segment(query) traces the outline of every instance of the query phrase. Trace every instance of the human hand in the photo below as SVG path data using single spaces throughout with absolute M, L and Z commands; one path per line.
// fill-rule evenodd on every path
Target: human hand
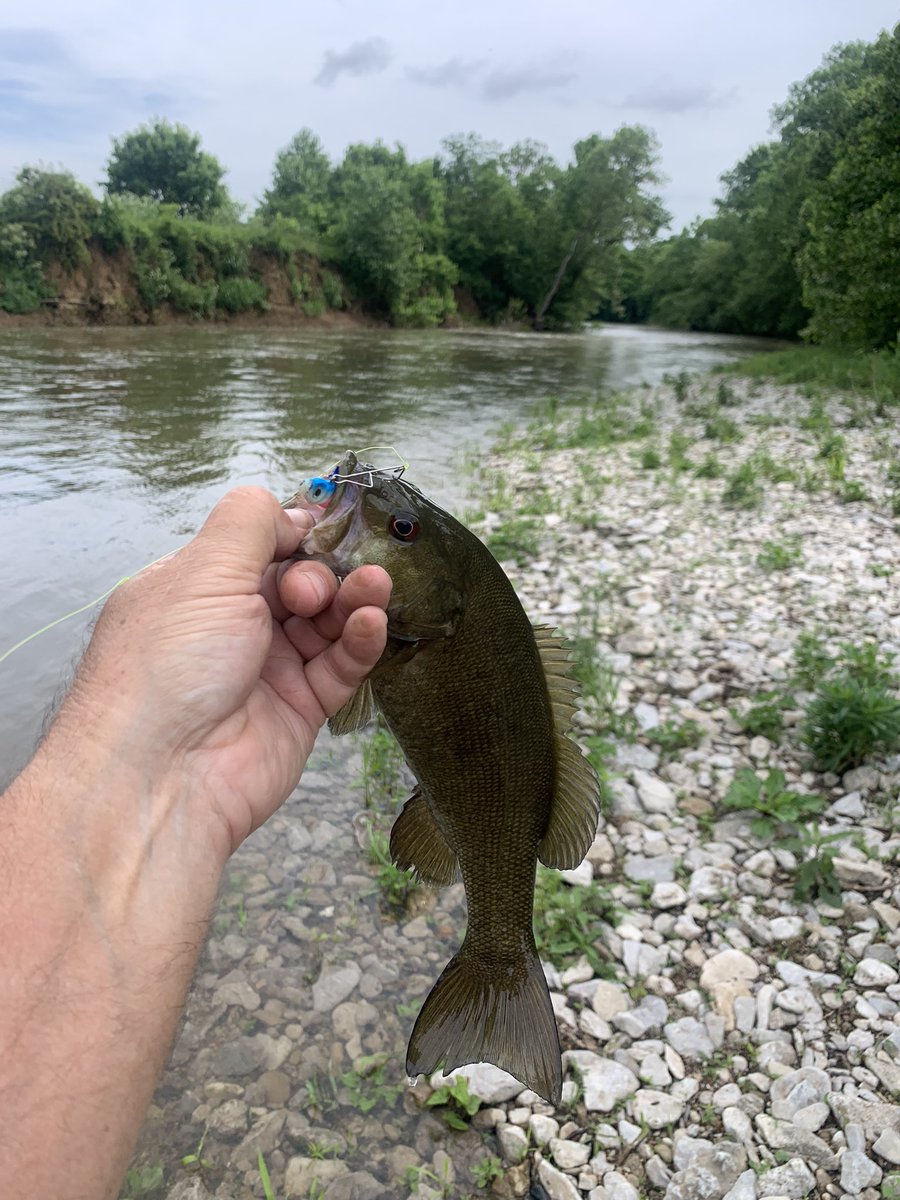
M 390 579 L 380 567 L 368 566 L 351 573 L 339 588 L 333 573 L 319 563 L 284 564 L 313 524 L 309 512 L 283 509 L 271 494 L 257 488 L 240 488 L 227 494 L 215 507 L 199 534 L 177 554 L 126 582 L 107 602 L 57 724 L 83 735 L 86 729 L 118 768 L 127 767 L 167 804 L 190 807 L 193 831 L 205 819 L 211 835 L 229 854 L 282 803 L 297 783 L 321 725 L 342 706 L 366 677 L 384 649 Z

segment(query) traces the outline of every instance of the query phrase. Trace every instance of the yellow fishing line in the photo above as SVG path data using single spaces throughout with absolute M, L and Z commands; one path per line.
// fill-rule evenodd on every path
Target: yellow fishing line
M 143 567 L 133 574 L 122 578 L 100 595 L 68 613 L 53 620 L 38 630 L 34 631 L 0 654 L 0 664 L 17 651 L 38 637 L 75 616 L 84 613 L 107 598 L 115 590 L 134 576 L 171 556 L 177 551 L 170 551 Z

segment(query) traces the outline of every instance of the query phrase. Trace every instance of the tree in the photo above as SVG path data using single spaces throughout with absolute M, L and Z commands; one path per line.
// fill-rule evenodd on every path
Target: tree
M 66 171 L 50 171 L 40 167 L 26 166 L 17 175 L 15 185 L 0 198 L 0 222 L 18 225 L 28 236 L 40 261 L 46 264 L 56 259 L 66 268 L 74 268 L 88 258 L 87 243 L 92 235 L 100 207 L 98 201 L 87 188 Z
M 200 149 L 200 138 L 181 125 L 162 120 L 157 120 L 113 141 L 113 150 L 108 164 L 106 189 L 109 194 L 129 193 L 176 206 L 180 214 L 207 218 L 228 202 L 228 193 L 222 182 L 225 171 L 216 158 Z
M 319 233 L 323 233 L 330 223 L 330 188 L 332 177 L 332 166 L 319 138 L 309 128 L 302 128 L 276 156 L 272 184 L 265 193 L 260 208 L 260 215 L 268 219 L 278 215 L 296 219 L 298 223 Z

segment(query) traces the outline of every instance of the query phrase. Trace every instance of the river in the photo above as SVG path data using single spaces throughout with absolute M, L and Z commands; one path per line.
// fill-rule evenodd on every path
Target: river
M 410 463 L 410 477 L 445 505 L 458 506 L 466 489 L 462 455 L 487 444 L 503 420 L 519 421 L 550 395 L 566 400 L 658 381 L 668 372 L 700 371 L 770 344 L 744 339 L 613 325 L 566 336 L 467 331 L 444 332 L 233 330 L 227 327 L 107 328 L 12 330 L 0 336 L 0 586 L 3 595 L 0 653 L 56 618 L 86 604 L 122 578 L 184 542 L 222 491 L 238 483 L 261 483 L 281 496 L 292 492 L 298 480 L 331 464 L 344 449 L 391 442 Z M 0 663 L 0 783 L 24 763 L 33 748 L 43 715 L 71 673 L 93 614 L 89 611 L 41 635 Z

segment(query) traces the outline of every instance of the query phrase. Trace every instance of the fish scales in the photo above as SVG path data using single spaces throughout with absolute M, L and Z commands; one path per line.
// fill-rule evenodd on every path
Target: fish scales
M 594 771 L 566 735 L 574 704 L 566 657 L 552 635 L 531 625 L 507 577 L 480 540 L 405 480 L 381 473 L 348 453 L 330 476 L 336 488 L 318 524 L 304 542 L 300 556 L 326 562 L 341 578 L 365 562 L 383 565 L 393 579 L 386 650 L 367 683 L 331 723 L 335 733 L 363 727 L 380 709 L 419 783 L 396 822 L 391 837 L 392 858 L 433 884 L 446 884 L 461 872 L 467 897 L 468 919 L 464 941 L 427 996 L 410 1038 L 406 1070 L 412 1075 L 483 1060 L 495 1063 L 554 1103 L 561 1093 L 560 1049 L 554 1015 L 533 935 L 532 918 L 536 863 L 574 867 L 594 837 L 599 809 L 599 789 Z

